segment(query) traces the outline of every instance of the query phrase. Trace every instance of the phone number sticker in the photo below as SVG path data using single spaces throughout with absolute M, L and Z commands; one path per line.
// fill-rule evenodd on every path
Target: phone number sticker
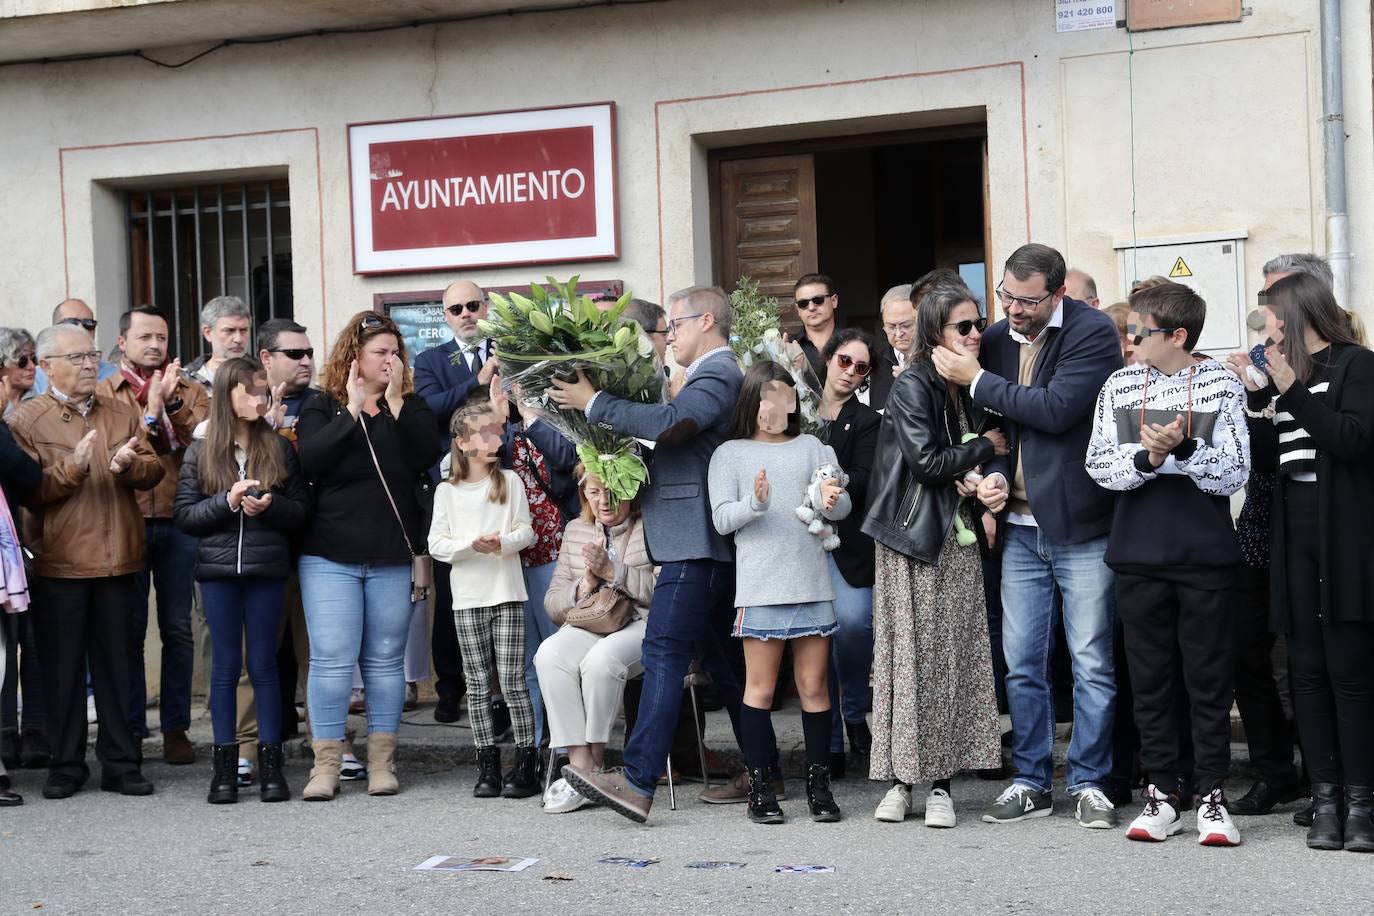
M 1115 28 L 1117 21 L 1117 0 L 1059 0 L 1055 0 L 1056 32 L 1068 32 L 1104 28 Z

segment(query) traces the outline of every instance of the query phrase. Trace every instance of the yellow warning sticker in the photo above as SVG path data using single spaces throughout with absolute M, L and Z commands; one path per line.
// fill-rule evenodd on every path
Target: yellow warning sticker
M 1171 278 L 1192 277 L 1193 273 L 1180 255 L 1176 261 L 1168 276 Z

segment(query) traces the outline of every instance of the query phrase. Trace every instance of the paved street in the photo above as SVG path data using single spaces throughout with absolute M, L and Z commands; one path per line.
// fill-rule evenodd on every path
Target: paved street
M 149 762 L 157 796 L 134 800 L 87 789 L 72 800 L 54 803 L 40 798 L 42 773 L 20 770 L 15 781 L 29 803 L 0 812 L 0 912 L 129 913 L 516 912 L 569 913 L 884 912 L 1027 913 L 1072 912 L 1370 913 L 1374 893 L 1374 856 L 1308 852 L 1288 814 L 1240 822 L 1246 844 L 1237 850 L 1200 848 L 1191 829 L 1159 847 L 1128 842 L 1123 832 L 1083 831 L 1062 799 L 1053 818 L 1005 827 L 981 824 L 975 815 L 998 789 L 991 783 L 960 779 L 953 788 L 962 823 L 953 831 L 926 830 L 917 818 L 902 825 L 877 824 L 870 814 L 884 787 L 854 778 L 836 785 L 847 818 L 839 824 L 817 825 L 802 817 L 801 782 L 789 780 L 788 823 L 777 828 L 751 825 L 739 806 L 711 807 L 696 801 L 699 785 L 684 786 L 674 813 L 662 791 L 649 825 L 638 826 L 596 809 L 556 817 L 542 814 L 537 801 L 473 800 L 471 766 L 451 767 L 432 757 L 401 764 L 402 795 L 372 799 L 355 783 L 334 803 L 261 805 L 252 794 L 237 805 L 213 808 L 204 803 L 209 764 L 177 769 Z M 414 872 L 413 868 L 435 854 L 531 856 L 540 860 L 522 874 Z M 833 875 L 773 874 L 778 864 L 831 864 Z M 596 863 L 607 855 L 662 858 L 644 870 Z M 748 863 L 739 871 L 690 870 L 684 866 L 694 860 L 730 860 Z M 291 760 L 288 776 L 297 793 L 305 781 L 306 762 Z

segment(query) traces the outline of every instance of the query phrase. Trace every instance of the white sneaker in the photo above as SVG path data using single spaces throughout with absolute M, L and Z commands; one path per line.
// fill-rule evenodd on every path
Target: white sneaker
M 568 783 L 566 779 L 560 778 L 550 784 L 548 791 L 544 794 L 544 813 L 558 814 L 571 812 L 592 804 L 591 800 L 582 795 Z
M 913 812 L 910 786 L 898 783 L 889 790 L 877 806 L 874 816 L 877 821 L 900 823 Z
M 1132 840 L 1152 842 L 1163 842 L 1170 836 L 1179 833 L 1183 828 L 1181 817 L 1171 800 L 1151 783 L 1146 792 L 1146 804 L 1142 813 L 1133 820 L 1126 836 Z
M 925 826 L 933 828 L 952 828 L 956 826 L 956 817 L 954 807 L 950 796 L 944 789 L 932 789 L 926 800 L 925 813 Z
M 359 781 L 367 778 L 367 772 L 365 767 L 353 753 L 344 753 L 341 758 L 340 775 L 341 781 Z
M 1240 834 L 1225 806 L 1225 798 L 1221 788 L 1215 788 L 1207 796 L 1203 797 L 1197 811 L 1197 827 L 1199 835 L 1199 845 L 1219 847 L 1232 847 L 1241 845 Z
M 86 702 L 86 712 L 88 724 L 95 724 L 98 720 L 98 716 L 96 708 L 95 699 L 93 695 L 88 695 Z
M 254 770 L 252 762 L 246 758 L 240 757 L 237 764 L 236 779 L 237 784 L 240 788 L 252 786 L 254 779 Z

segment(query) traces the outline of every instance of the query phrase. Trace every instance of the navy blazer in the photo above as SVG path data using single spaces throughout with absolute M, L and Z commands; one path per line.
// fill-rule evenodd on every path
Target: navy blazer
M 645 527 L 646 545 L 655 563 L 708 559 L 726 562 L 731 561 L 730 541 L 717 532 L 712 522 L 707 486 L 709 463 L 715 449 L 727 437 L 730 418 L 739 394 L 743 377 L 733 353 L 725 349 L 704 361 L 670 403 L 649 405 L 630 402 L 604 393 L 598 395 L 588 411 L 588 419 L 620 434 L 656 441 L 649 480 L 639 497 Z
M 449 453 L 451 438 L 449 427 L 453 413 L 464 404 L 471 391 L 479 385 L 477 378 L 471 371 L 465 359 L 454 360 L 454 355 L 459 349 L 455 339 L 419 354 L 414 361 L 414 392 L 423 398 L 435 416 L 438 437 L 443 449 L 441 456 Z M 431 470 L 431 477 L 438 483 L 438 463 Z
M 1107 535 L 1111 524 L 1115 494 L 1096 485 L 1087 474 L 1084 463 L 1097 397 L 1108 377 L 1122 366 L 1120 338 L 1110 317 L 1080 301 L 1064 298 L 1062 327 L 1043 330 L 1048 336 L 1038 360 L 1030 387 L 1018 385 L 1020 346 L 1009 334 L 1005 318 L 989 328 L 982 338 L 979 358 L 985 370 L 972 390 L 976 405 L 1003 416 L 1000 427 L 1008 437 L 1011 452 L 984 465 L 984 475 L 1000 472 L 1012 482 L 1018 455 L 1022 453 L 1022 464 L 1028 497 L 1036 522 L 1053 543 L 1076 544 Z

